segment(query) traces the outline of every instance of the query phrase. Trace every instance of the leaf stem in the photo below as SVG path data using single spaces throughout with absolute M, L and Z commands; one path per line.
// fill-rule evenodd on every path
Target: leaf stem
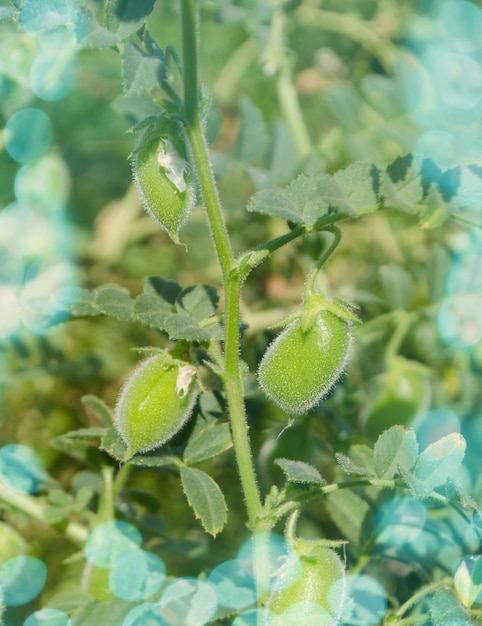
M 286 21 L 285 13 L 281 10 L 276 10 L 273 15 L 271 26 L 271 39 L 266 55 L 267 71 L 277 71 L 277 79 L 276 83 L 278 99 L 284 116 L 292 132 L 300 156 L 306 157 L 313 152 L 313 146 L 301 110 L 297 91 L 294 84 L 290 60 L 284 45 L 284 36 Z
M 47 511 L 48 506 L 42 503 L 40 499 L 30 495 L 16 492 L 9 489 L 0 482 L 0 500 L 4 502 L 8 505 L 42 522 L 55 528 L 65 535 L 70 540 L 79 546 L 83 546 L 88 537 L 88 531 L 86 527 L 78 523 L 70 521 L 57 522 L 53 524 L 49 524 Z
M 230 238 L 226 227 L 199 115 L 198 103 L 197 62 L 197 17 L 196 2 L 192 0 L 181 0 L 181 17 L 185 121 L 200 191 L 207 215 L 224 283 L 224 308 L 225 330 L 224 345 L 225 365 L 223 374 L 227 398 L 234 447 L 241 483 L 246 502 L 250 526 L 254 528 L 262 510 L 262 505 L 256 478 L 249 440 L 248 428 L 244 405 L 244 389 L 239 358 L 240 294 L 242 278 L 239 274 L 231 248 Z
M 359 19 L 356 15 L 352 15 L 335 11 L 323 10 L 308 6 L 306 3 L 299 8 L 297 13 L 300 23 L 306 27 L 315 28 L 335 32 L 347 37 L 358 43 L 375 56 L 380 62 L 386 70 L 390 70 L 396 58 L 396 51 L 394 46 L 388 41 L 379 36 L 373 27 L 369 22 Z
M 413 606 L 421 599 L 427 595 L 438 589 L 442 587 L 452 586 L 453 582 L 451 577 L 446 577 L 432 583 L 426 585 L 413 595 L 403 604 L 399 608 L 396 613 L 396 617 L 401 617 Z
M 257 265 L 268 258 L 271 254 L 299 237 L 315 232 L 329 230 L 329 226 L 347 217 L 347 215 L 342 213 L 338 213 L 321 218 L 313 225 L 308 226 L 303 224 L 298 225 L 289 232 L 266 242 L 243 254 L 238 261 L 238 267 L 241 275 L 245 276 Z
M 314 283 L 319 272 L 323 265 L 336 248 L 341 240 L 341 232 L 339 228 L 333 225 L 334 226 L 329 226 L 323 229 L 324 231 L 332 233 L 334 235 L 334 239 L 330 245 L 320 256 L 314 268 L 308 278 L 305 284 L 305 295 L 308 295 L 313 292 Z

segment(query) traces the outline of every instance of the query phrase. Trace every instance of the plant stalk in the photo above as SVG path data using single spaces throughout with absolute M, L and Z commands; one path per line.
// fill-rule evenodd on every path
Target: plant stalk
M 0 500 L 13 508 L 25 513 L 31 517 L 55 528 L 65 535 L 68 539 L 79 546 L 83 547 L 88 537 L 88 531 L 86 527 L 78 523 L 71 521 L 50 524 L 48 520 L 47 506 L 37 498 L 28 494 L 24 494 L 13 491 L 6 487 L 0 481 Z
M 224 307 L 225 327 L 224 350 L 225 364 L 224 377 L 234 448 L 242 487 L 246 502 L 250 526 L 254 528 L 262 509 L 262 505 L 257 483 L 249 440 L 248 429 L 243 396 L 243 384 L 240 365 L 240 344 L 239 339 L 241 278 L 236 270 L 236 266 L 212 170 L 207 148 L 200 121 L 198 101 L 197 54 L 197 13 L 195 0 L 181 0 L 181 17 L 185 121 L 200 191 L 206 211 L 222 275 L 224 287 Z

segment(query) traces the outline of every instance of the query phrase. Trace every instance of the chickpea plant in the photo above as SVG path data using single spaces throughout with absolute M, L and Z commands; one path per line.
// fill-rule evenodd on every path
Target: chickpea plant
M 419 624 L 442 626 L 473 623 L 481 615 L 480 506 L 456 477 L 467 447 L 462 434 L 452 431 L 423 446 L 412 427 L 418 415 L 430 406 L 433 368 L 406 349 L 414 316 L 399 305 L 363 325 L 364 308 L 321 289 L 321 274 L 342 240 L 344 224 L 392 210 L 429 231 L 461 221 L 456 198 L 447 196 L 445 184 L 453 171 L 440 169 L 431 159 L 408 153 L 382 168 L 368 161 L 355 161 L 329 175 L 317 161 L 303 122 L 283 42 L 289 18 L 305 19 L 315 3 L 281 0 L 259 3 L 257 19 L 269 35 L 264 61 L 277 85 L 282 108 L 302 158 L 288 184 L 262 181 L 247 163 L 256 188 L 243 219 L 276 219 L 284 224 L 281 234 L 239 254 L 234 252 L 229 217 L 225 211 L 205 133 L 211 104 L 198 79 L 199 9 L 213 10 L 215 3 L 178 0 L 181 52 L 169 46 L 162 50 L 150 32 L 156 0 L 103 0 L 103 19 L 96 16 L 90 2 L 76 2 L 76 34 L 80 48 L 111 47 L 120 53 L 126 94 L 154 94 L 148 114 L 136 118 L 131 164 L 133 181 L 146 211 L 171 239 L 166 245 L 183 244 L 183 229 L 196 205 L 203 208 L 219 268 L 220 298 L 217 287 L 203 284 L 183 286 L 160 276 L 148 276 L 138 296 L 115 284 L 58 294 L 67 318 L 109 316 L 155 329 L 159 334 L 159 346 L 135 346 L 143 357 L 120 385 L 116 405 L 110 409 L 99 396 L 85 396 L 83 402 L 97 417 L 101 426 L 67 433 L 52 443 L 69 455 L 86 442 L 102 461 L 100 497 L 81 510 L 64 509 L 51 523 L 81 548 L 84 562 L 80 594 L 51 596 L 45 603 L 46 609 L 66 611 L 73 626 L 212 625 L 248 626 Z M 248 542 L 233 547 L 229 558 L 184 578 L 171 578 L 153 545 L 142 551 L 142 534 L 129 517 L 130 507 L 118 505 L 136 474 L 145 468 L 176 479 L 199 523 L 214 543 L 234 521 L 227 516 L 238 487 L 226 493 L 210 473 L 210 463 L 232 453 L 239 484 L 247 516 L 240 525 Z M 292 242 L 307 246 L 315 240 L 317 250 L 298 305 L 264 330 L 273 337 L 270 343 L 259 333 L 264 353 L 253 368 L 241 359 L 245 328 L 241 314 L 241 292 L 252 271 Z M 384 336 L 386 369 L 370 374 L 364 406 L 360 408 L 359 432 L 349 437 L 342 425 L 355 404 L 341 411 L 337 387 L 359 352 L 370 345 L 369 333 L 378 326 Z M 316 419 L 340 448 L 325 450 L 337 463 L 316 462 L 321 457 L 276 454 L 290 436 L 308 447 Z M 0 500 L 50 524 L 42 496 L 17 496 L 0 485 Z M 250 412 L 260 406 L 283 426 L 272 436 L 256 429 L 260 421 Z M 450 543 L 449 555 L 437 555 L 437 536 L 453 532 L 464 539 Z M 23 550 L 21 538 L 2 525 L 2 536 L 16 554 Z M 219 2 L 221 16 L 238 15 L 248 3 Z M 244 111 L 254 124 L 258 114 L 252 102 L 244 101 Z M 28 0 L 12 9 L 19 22 Z M 136 585 L 126 583 L 121 576 L 136 571 Z M 397 563 L 412 579 L 393 573 Z M 340 32 L 351 17 L 341 13 Z M 334 14 L 320 11 L 329 24 Z

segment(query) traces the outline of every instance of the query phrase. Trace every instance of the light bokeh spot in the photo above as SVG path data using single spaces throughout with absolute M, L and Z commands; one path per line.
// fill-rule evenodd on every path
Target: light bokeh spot
M 0 450 L 0 480 L 9 488 L 13 491 L 26 494 L 31 494 L 35 493 L 39 490 L 42 483 L 48 478 L 40 458 L 35 451 L 29 447 L 22 444 L 12 444 L 4 445 Z
M 256 588 L 258 593 L 263 593 L 275 587 L 279 590 L 291 585 L 301 571 L 300 559 L 289 546 L 285 538 L 277 533 L 266 533 L 251 537 L 240 547 L 237 557 L 243 567 L 253 578 L 256 570 L 256 559 L 260 559 L 264 564 L 263 573 L 265 577 L 262 581 L 258 575 Z
M 28 556 L 19 556 L 11 559 L 5 563 L 0 567 L 0 586 L 3 592 L 3 602 L 8 606 L 20 606 L 28 603 L 38 596 L 45 584 L 47 575 L 47 570 L 45 564 L 38 559 Z
M 96 527 L 90 535 L 86 543 L 85 550 L 85 555 L 88 562 L 99 567 L 105 568 L 109 568 L 117 555 L 123 552 L 139 548 L 142 542 L 142 536 L 140 532 L 137 528 L 126 522 L 114 520 L 106 522 Z
M 64 161 L 55 155 L 49 154 L 33 162 L 22 166 L 17 173 L 14 184 L 14 190 L 18 201 L 22 206 L 30 207 L 32 212 L 50 217 L 65 207 L 70 191 L 70 175 Z
M 144 603 L 132 609 L 126 616 L 121 626 L 169 626 L 169 624 L 164 621 L 160 615 L 159 609 L 159 605 L 155 603 Z
M 217 598 L 216 593 L 210 584 L 199 580 L 195 578 L 186 577 L 177 579 L 168 585 L 164 590 L 161 596 L 159 604 L 160 608 L 160 613 L 165 622 L 171 626 L 202 626 L 208 623 L 217 610 Z
M 472 292 L 458 292 L 448 297 L 444 303 L 440 308 L 437 319 L 437 323 L 439 332 L 443 341 L 448 344 L 455 347 L 462 347 L 469 346 L 478 342 L 482 337 L 482 295 Z
M 76 56 L 72 50 L 59 48 L 59 50 L 48 50 L 40 54 L 34 61 L 31 67 L 30 74 L 30 81 L 33 92 L 40 98 L 46 101 L 57 101 L 67 96 L 72 90 L 75 84 L 76 77 L 77 63 Z
M 153 553 L 137 549 L 131 549 L 114 555 L 111 562 L 109 576 L 109 587 L 113 594 L 124 600 L 131 601 L 138 601 L 147 599 L 158 591 L 164 583 L 166 575 L 166 567 L 163 561 Z
M 396 497 L 384 503 L 377 512 L 376 521 L 377 543 L 382 545 L 391 546 L 398 546 L 411 543 L 419 536 L 424 527 L 426 519 L 426 510 L 424 504 L 419 500 L 409 497 Z
M 26 163 L 40 157 L 48 151 L 51 144 L 53 133 L 52 122 L 45 112 L 37 108 L 24 108 L 11 116 L 7 121 L 4 132 L 4 138 L 5 148 L 9 155 L 16 161 L 20 163 Z
M 219 604 L 226 607 L 239 610 L 247 607 L 253 604 L 256 600 L 256 583 L 254 577 L 242 565 L 242 561 L 234 559 L 222 563 L 213 569 L 209 576 L 208 581 L 215 590 L 217 595 Z
M 385 614 L 387 606 L 387 601 L 385 592 L 381 585 L 373 577 L 366 575 L 347 575 L 345 578 L 335 582 L 329 591 L 329 595 L 333 594 L 335 598 L 339 597 L 339 593 L 343 593 L 342 586 L 347 585 L 347 596 L 341 621 L 342 624 L 346 623 L 352 626 L 374 626 L 380 622 Z
M 30 615 L 24 623 L 23 626 L 71 626 L 72 622 L 66 613 L 52 608 L 48 608 L 37 611 Z

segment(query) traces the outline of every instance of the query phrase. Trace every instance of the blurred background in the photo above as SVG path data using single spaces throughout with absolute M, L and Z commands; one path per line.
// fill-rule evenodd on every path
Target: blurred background
M 482 223 L 482 10 L 480 3 L 463 0 L 362 0 L 293 0 L 205 0 L 201 2 L 200 73 L 206 88 L 206 131 L 233 246 L 238 253 L 286 231 L 281 220 L 246 212 L 247 200 L 260 188 L 283 186 L 301 172 L 333 172 L 356 160 L 369 161 L 381 169 L 410 151 L 432 159 L 442 169 L 453 168 L 446 180 L 445 194 L 459 206 L 457 221 L 433 211 L 421 225 L 410 213 L 380 212 L 342 225 L 342 243 L 320 277 L 326 292 L 356 302 L 363 320 L 347 375 L 319 410 L 297 422 L 286 439 L 279 435 L 288 419 L 261 397 L 254 379 L 255 367 L 274 333 L 265 330 L 299 304 L 304 280 L 324 241 L 320 234 L 289 245 L 253 272 L 244 289 L 243 318 L 246 324 L 242 354 L 249 366 L 248 411 L 263 486 L 282 481 L 271 461 L 280 455 L 315 463 L 335 479 L 334 451 L 347 451 L 351 443 L 372 443 L 379 434 L 379 423 L 368 417 L 387 382 L 386 346 L 398 328 L 404 328 L 394 349 L 398 356 L 420 366 L 407 375 L 411 407 L 402 417 L 425 445 L 450 432 L 462 432 L 469 443 L 461 478 L 474 500 L 482 502 L 479 453 L 482 434 L 482 397 L 480 379 L 482 364 L 482 243 L 480 231 L 470 223 Z M 138 357 L 132 347 L 171 344 L 156 330 L 102 315 L 65 321 L 65 301 L 74 290 L 118 284 L 139 295 L 145 276 L 160 275 L 186 286 L 202 282 L 219 286 L 220 277 L 201 206 L 196 207 L 180 234 L 185 246 L 175 246 L 143 210 L 131 180 L 129 157 L 136 141 L 131 126 L 159 111 L 159 89 L 141 90 L 122 59 L 129 44 L 111 45 L 102 30 L 102 2 L 91 0 L 82 3 L 97 20 L 95 29 L 73 2 L 22 1 L 0 4 L 0 445 L 20 444 L 33 450 L 59 488 L 77 497 L 82 488 L 89 488 L 88 507 L 94 509 L 101 489 L 100 468 L 117 464 L 107 456 L 70 454 L 55 440 L 71 430 L 98 426 L 98 419 L 80 400 L 93 393 L 113 408 L 121 384 Z M 161 550 L 173 575 L 192 574 L 227 555 L 245 523 L 230 452 L 209 464 L 232 506 L 229 524 L 213 550 L 183 499 L 175 474 L 142 470 L 132 476 L 131 495 L 118 505 L 127 519 L 132 518 Z M 45 596 L 78 584 L 79 567 L 61 562 L 72 554 L 72 544 L 53 530 L 6 505 L 2 508 L 4 519 L 20 531 L 33 555 L 46 562 L 49 575 Z M 177 3 L 159 0 L 147 21 L 150 34 L 160 47 L 179 46 Z M 324 525 L 326 536 L 338 536 L 320 505 L 312 506 L 313 525 Z M 137 72 L 154 77 L 160 69 L 140 60 Z M 10 464 L 7 447 L 0 470 L 7 483 Z

